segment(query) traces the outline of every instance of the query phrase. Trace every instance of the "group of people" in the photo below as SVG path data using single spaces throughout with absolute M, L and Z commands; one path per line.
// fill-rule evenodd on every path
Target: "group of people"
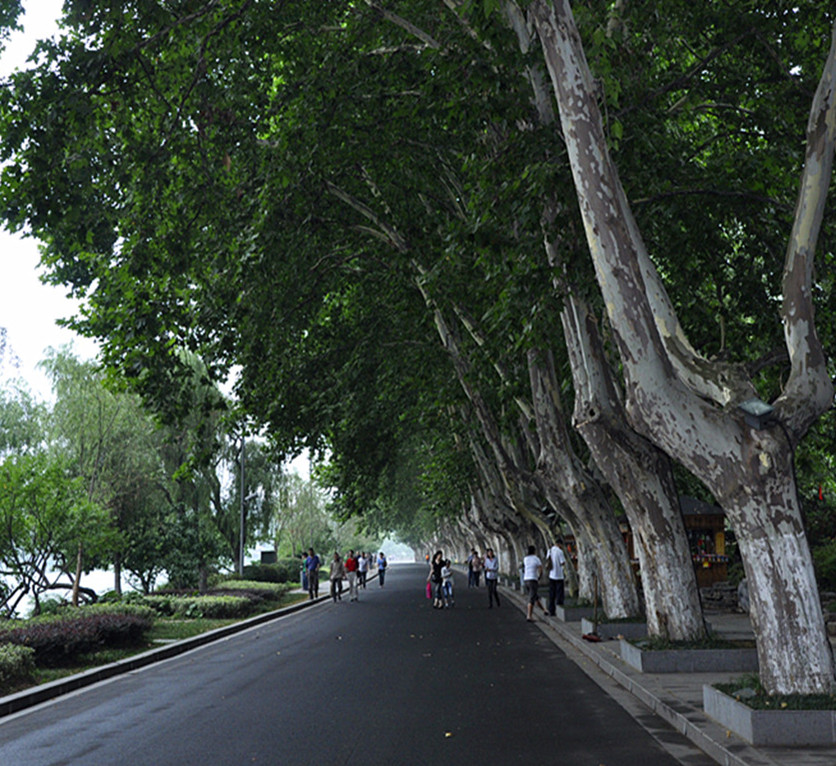
M 546 553 L 545 562 L 537 555 L 535 546 L 529 546 L 521 568 L 523 582 L 528 598 L 526 614 L 528 621 L 534 622 L 534 609 L 537 604 L 546 615 L 556 616 L 556 606 L 564 604 L 565 592 L 566 557 L 562 547 L 562 540 L 557 540 Z M 433 608 L 438 609 L 448 608 L 454 605 L 451 561 L 445 558 L 440 549 L 432 557 L 426 556 L 429 564 L 427 595 L 433 598 Z M 488 607 L 501 606 L 497 589 L 499 562 L 493 550 L 488 547 L 483 558 L 474 548 L 467 559 L 468 571 L 468 587 L 480 588 L 480 573 L 484 572 L 488 598 Z M 544 571 L 548 572 L 548 608 L 544 606 L 539 594 L 540 577 Z
M 444 558 L 443 552 L 439 550 L 433 555 L 430 565 L 427 579 L 428 587 L 428 594 L 433 600 L 433 609 L 451 608 L 454 604 L 451 560 Z M 484 569 L 489 602 L 488 606 L 492 609 L 494 601 L 499 608 L 500 602 L 497 590 L 498 572 L 498 560 L 493 551 L 489 548 L 482 559 L 474 549 L 468 559 L 468 587 L 479 587 L 479 576 L 472 580 L 471 573 L 475 570 L 480 575 Z
M 376 563 L 380 588 L 384 586 L 386 570 L 389 564 L 382 550 L 373 563 L 373 554 L 350 550 L 344 560 L 339 552 L 334 552 L 329 569 L 330 594 L 334 602 L 342 600 L 343 580 L 348 580 L 349 601 L 359 601 L 359 590 L 366 588 L 367 576 L 372 566 Z M 308 592 L 310 600 L 318 598 L 319 592 L 319 571 L 324 563 L 311 547 L 306 554 L 302 554 L 302 588 Z
M 545 614 L 551 616 L 556 616 L 556 606 L 563 605 L 565 594 L 565 580 L 566 558 L 561 546 L 562 541 L 558 540 L 551 547 L 546 555 L 546 560 L 549 590 L 548 595 L 548 610 L 543 604 L 539 597 L 539 581 L 544 568 L 544 563 L 536 554 L 535 546 L 529 545 L 528 552 L 523 561 L 522 574 L 524 585 L 528 594 L 527 613 L 527 621 L 534 622 L 534 607 L 538 604 Z

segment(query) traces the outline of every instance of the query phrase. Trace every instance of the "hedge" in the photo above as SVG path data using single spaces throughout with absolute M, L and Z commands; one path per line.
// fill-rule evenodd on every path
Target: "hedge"
M 29 681 L 33 675 L 36 668 L 35 661 L 35 650 L 30 647 L 6 643 L 0 643 L 0 688 L 8 687 L 20 682 Z
M 102 611 L 92 613 L 75 616 L 60 616 L 55 618 L 31 620 L 19 627 L 3 627 L 0 631 L 0 643 L 28 647 L 34 650 L 34 660 L 38 666 L 57 666 L 73 662 L 81 655 L 102 647 L 134 646 L 141 642 L 146 631 L 150 629 L 152 622 L 150 618 L 136 614 L 124 614 Z
M 156 594 L 143 597 L 143 603 L 149 606 L 161 615 L 190 619 L 198 619 L 202 618 L 219 619 L 245 617 L 253 608 L 255 600 L 244 596 L 225 595 L 221 596 L 183 596 L 164 594 Z

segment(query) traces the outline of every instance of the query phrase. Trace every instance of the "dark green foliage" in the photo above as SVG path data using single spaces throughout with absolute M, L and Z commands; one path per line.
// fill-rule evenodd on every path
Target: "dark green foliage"
M 812 552 L 817 581 L 820 589 L 832 591 L 836 590 L 836 539 L 833 538 L 813 548 Z
M 284 583 L 296 583 L 299 579 L 300 561 L 295 559 L 284 559 L 272 564 L 247 565 L 243 568 L 243 579 L 261 582 Z
M 9 643 L 29 647 L 35 651 L 35 661 L 39 666 L 55 667 L 74 663 L 82 654 L 104 647 L 134 646 L 140 644 L 146 631 L 150 629 L 152 622 L 149 618 L 129 613 L 100 613 L 40 621 L 32 621 L 21 627 L 0 627 L 0 643 Z
M 12 688 L 16 685 L 25 683 L 30 681 L 35 671 L 35 650 L 29 647 L 13 644 L 0 642 L 0 690 Z

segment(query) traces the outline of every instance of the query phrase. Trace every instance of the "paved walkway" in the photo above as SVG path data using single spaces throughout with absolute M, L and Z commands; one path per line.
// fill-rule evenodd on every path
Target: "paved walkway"
M 660 674 L 642 673 L 621 660 L 618 640 L 591 643 L 583 639 L 581 622 L 563 622 L 555 618 L 543 618 L 541 612 L 536 625 L 583 668 L 602 672 L 698 746 L 713 759 L 724 766 L 834 766 L 836 762 L 836 748 L 792 748 L 753 747 L 709 718 L 703 711 L 703 686 L 738 678 L 742 673 L 686 673 Z M 729 639 L 754 638 L 747 614 L 707 613 L 706 618 L 716 633 Z M 523 610 L 525 603 L 521 593 L 506 588 L 501 590 Z

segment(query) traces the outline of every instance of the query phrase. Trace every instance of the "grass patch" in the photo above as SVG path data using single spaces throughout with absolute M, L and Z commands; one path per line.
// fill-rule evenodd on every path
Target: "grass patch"
M 836 694 L 802 695 L 768 695 L 760 683 L 759 677 L 755 674 L 747 674 L 732 682 L 714 684 L 714 688 L 730 696 L 751 708 L 757 710 L 791 710 L 795 711 L 814 710 L 836 710 Z

